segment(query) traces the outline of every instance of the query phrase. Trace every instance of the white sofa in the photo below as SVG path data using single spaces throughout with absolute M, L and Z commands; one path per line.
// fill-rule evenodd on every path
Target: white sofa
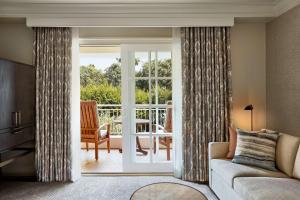
M 237 164 L 230 162 L 232 161 L 225 158 L 229 149 L 229 143 L 215 142 L 209 144 L 209 184 L 211 188 L 219 198 L 221 200 L 300 200 L 300 150 L 299 146 L 300 142 L 300 138 L 286 134 L 280 134 L 277 144 L 276 151 L 276 166 L 279 171 L 271 171 L 251 166 Z

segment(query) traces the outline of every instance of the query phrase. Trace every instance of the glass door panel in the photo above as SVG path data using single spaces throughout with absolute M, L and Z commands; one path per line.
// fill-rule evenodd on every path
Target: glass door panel
M 124 141 L 125 155 L 123 156 L 126 160 L 124 169 L 128 171 L 143 172 L 172 172 L 173 168 L 172 163 L 172 104 L 171 59 L 171 49 L 169 45 L 123 45 L 122 52 L 122 63 L 124 71 L 124 75 L 128 74 L 129 77 L 125 80 L 122 91 L 127 91 L 127 94 L 122 94 L 128 109 L 124 109 L 123 112 L 129 112 L 128 117 L 124 121 L 129 124 L 123 135 Z M 129 87 L 126 90 L 125 86 Z

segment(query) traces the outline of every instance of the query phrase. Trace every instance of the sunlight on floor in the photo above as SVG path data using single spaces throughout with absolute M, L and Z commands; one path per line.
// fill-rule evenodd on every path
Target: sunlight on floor
M 95 154 L 94 149 L 92 149 L 88 151 L 84 150 L 81 150 L 81 171 L 84 173 L 89 173 L 110 172 L 122 172 L 122 154 L 117 150 L 111 150 L 110 154 L 107 153 L 107 150 L 99 150 L 99 158 L 97 162 L 95 159 Z
M 107 153 L 107 150 L 99 150 L 99 159 L 97 162 L 95 159 L 95 154 L 94 149 L 92 149 L 88 151 L 84 150 L 81 150 L 81 169 L 82 173 L 118 173 L 122 172 L 122 153 L 119 153 L 119 150 L 111 150 L 110 154 Z M 147 156 L 138 153 L 135 159 L 139 162 L 146 162 L 150 160 L 149 152 Z M 166 161 L 166 150 L 160 150 L 158 155 L 157 153 L 157 155 L 155 160 L 160 161 Z M 172 158 L 172 153 L 171 155 L 171 160 Z

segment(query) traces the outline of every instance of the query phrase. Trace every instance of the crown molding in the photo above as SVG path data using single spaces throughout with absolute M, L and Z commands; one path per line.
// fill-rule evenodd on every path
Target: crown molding
M 36 26 L 49 27 L 58 27 L 62 26 L 67 27 L 171 27 L 194 26 L 234 26 L 234 18 L 229 16 L 217 17 L 212 17 L 206 16 L 200 15 L 202 16 L 184 17 L 174 17 L 176 16 L 168 17 L 130 17 L 126 16 L 122 17 L 105 17 L 91 18 L 87 17 L 81 18 L 41 18 L 31 17 L 27 18 L 27 26 L 32 27 Z
M 0 3 L 0 17 L 10 17 L 27 18 L 27 26 L 119 26 L 208 26 L 231 26 L 234 22 L 233 18 L 272 18 L 298 4 L 300 0 L 284 0 L 280 1 L 270 1 L 269 3 L 265 1 L 230 1 L 226 3 L 207 2 L 199 3 L 149 3 L 145 4 L 137 3 L 123 4 L 101 3 L 67 3 L 6 3 Z
M 77 4 L 35 4 L 37 3 L 29 4 L 24 4 L 18 3 L 14 4 L 8 3 L 0 3 L 0 17 L 39 17 L 59 17 L 57 16 L 66 17 L 103 17 L 103 15 L 115 15 L 117 16 L 126 14 L 135 17 L 142 15 L 160 15 L 181 14 L 185 15 L 194 14 L 228 15 L 240 17 L 249 17 L 253 16 L 260 17 L 268 17 L 273 16 L 273 4 L 260 3 L 256 4 L 250 3 L 208 3 L 180 4 L 167 3 L 161 4 Z
M 278 2 L 275 6 L 275 11 L 274 15 L 277 16 L 279 16 L 284 13 L 300 4 L 300 0 L 282 0 Z

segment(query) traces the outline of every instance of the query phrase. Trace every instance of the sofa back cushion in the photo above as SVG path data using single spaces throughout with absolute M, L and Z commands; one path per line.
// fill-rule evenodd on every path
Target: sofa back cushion
M 293 170 L 295 162 L 295 160 L 299 145 L 300 141 L 300 138 L 286 134 L 280 134 L 280 135 L 277 142 L 276 153 L 276 162 L 277 168 L 285 173 L 290 176 L 294 175 L 293 174 Z
M 293 177 L 299 179 L 300 179 L 300 146 L 299 144 L 298 150 L 296 156 L 295 163 L 293 171 Z

